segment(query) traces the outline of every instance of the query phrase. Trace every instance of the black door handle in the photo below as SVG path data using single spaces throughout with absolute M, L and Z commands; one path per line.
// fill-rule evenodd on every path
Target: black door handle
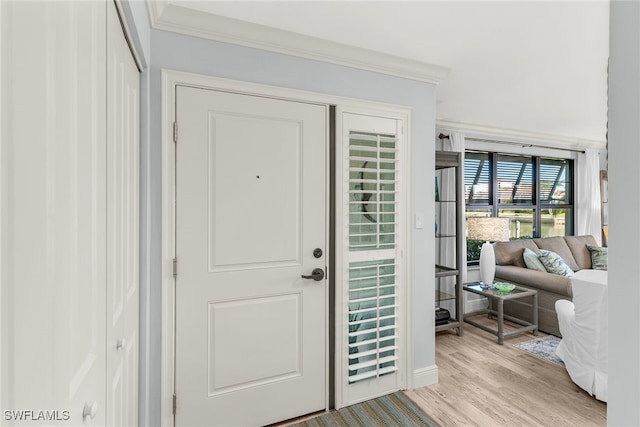
M 312 275 L 302 275 L 301 277 L 305 279 L 312 279 L 316 281 L 320 281 L 324 279 L 325 274 L 323 269 L 321 268 L 316 268 L 312 271 Z

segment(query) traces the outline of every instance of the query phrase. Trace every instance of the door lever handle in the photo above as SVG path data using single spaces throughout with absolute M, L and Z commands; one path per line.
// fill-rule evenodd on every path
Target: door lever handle
M 320 281 L 324 279 L 325 274 L 323 269 L 321 268 L 316 268 L 312 271 L 312 275 L 302 275 L 301 277 L 305 279 L 312 279 L 316 281 Z

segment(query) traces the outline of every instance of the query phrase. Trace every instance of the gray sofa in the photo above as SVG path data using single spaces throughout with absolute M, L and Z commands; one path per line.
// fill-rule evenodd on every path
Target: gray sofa
M 591 254 L 586 245 L 597 245 L 593 236 L 567 236 L 530 239 L 520 239 L 507 242 L 497 242 L 494 247 L 496 262 L 496 281 L 506 281 L 527 288 L 536 289 L 538 293 L 538 305 L 539 329 L 544 332 L 561 337 L 554 303 L 559 299 L 572 300 L 571 278 L 564 276 L 528 269 L 523 259 L 523 252 L 526 247 L 537 253 L 541 249 L 552 251 L 560 255 L 570 268 L 575 271 L 586 269 L 591 269 Z M 531 322 L 531 304 L 527 297 L 521 300 L 506 301 L 504 307 L 505 313 Z

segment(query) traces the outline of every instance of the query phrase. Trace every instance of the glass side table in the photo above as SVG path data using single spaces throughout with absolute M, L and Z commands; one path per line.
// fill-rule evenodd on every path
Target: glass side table
M 498 337 L 498 344 L 502 345 L 505 337 L 532 331 L 534 335 L 538 336 L 538 300 L 537 291 L 516 286 L 512 291 L 505 293 L 498 290 L 492 287 L 484 289 L 479 282 L 471 282 L 463 285 L 463 290 L 469 292 L 477 294 L 488 298 L 488 305 L 487 309 L 473 312 L 464 315 L 464 321 L 470 324 L 495 335 Z M 532 298 L 532 323 L 504 314 L 504 301 L 527 297 Z M 485 325 L 479 323 L 469 318 L 471 317 L 485 314 L 493 315 L 497 316 L 497 330 L 491 328 Z M 521 327 L 504 332 L 504 319 L 506 319 L 520 326 Z M 494 302 L 497 306 L 497 310 L 493 310 Z

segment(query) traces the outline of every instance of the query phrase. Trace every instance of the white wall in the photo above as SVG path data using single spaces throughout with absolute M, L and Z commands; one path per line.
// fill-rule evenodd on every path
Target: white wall
M 609 89 L 609 244 L 609 351 L 609 400 L 607 410 L 608 426 L 640 426 L 640 310 L 640 261 L 640 228 L 637 217 L 640 210 L 640 134 L 640 2 L 611 1 Z
M 163 68 L 328 94 L 408 106 L 413 107 L 413 184 L 413 196 L 414 210 L 427 213 L 427 217 L 432 216 L 434 210 L 432 181 L 434 168 L 435 85 L 330 64 L 195 38 L 168 32 L 153 30 L 151 40 L 151 103 L 152 141 L 158 142 L 157 150 L 161 139 L 161 86 L 160 73 Z M 435 356 L 432 307 L 433 298 L 434 266 L 422 260 L 434 260 L 434 237 L 425 230 L 414 230 L 413 236 L 414 256 L 415 261 L 413 270 L 414 284 L 414 368 L 419 369 L 435 365 Z M 160 161 L 151 165 L 153 194 L 160 192 Z M 153 336 L 159 335 L 159 314 L 152 317 Z M 158 300 L 161 291 L 159 282 L 153 284 L 151 299 Z M 160 356 L 160 340 L 150 343 L 155 350 L 152 356 Z M 160 206 L 152 211 L 160 213 Z M 151 362 L 155 366 L 156 361 L 152 358 Z M 159 226 L 155 233 L 161 233 Z
M 150 29 L 144 3 L 134 0 L 125 3 L 130 10 L 127 17 L 138 36 L 135 41 L 140 45 L 146 63 L 151 66 L 142 75 L 141 195 L 141 320 L 140 425 L 160 425 L 161 345 L 161 205 L 161 157 L 160 70 L 165 68 L 330 94 L 410 106 L 414 109 L 413 160 L 414 171 L 413 210 L 429 217 L 434 211 L 432 178 L 434 166 L 433 152 L 434 148 L 435 87 L 432 85 L 329 64 L 220 43 Z M 415 369 L 426 368 L 435 365 L 435 346 L 431 306 L 433 301 L 433 273 L 434 245 L 432 233 L 427 229 L 413 231 L 414 263 L 414 355 Z M 470 271 L 467 280 L 474 280 L 474 272 Z
M 138 34 L 135 39 L 149 67 L 142 75 L 142 91 L 141 190 L 141 304 L 140 425 L 160 425 L 161 401 L 161 305 L 162 301 L 161 274 L 162 195 L 161 122 L 161 69 L 169 69 L 353 98 L 407 106 L 413 108 L 413 209 L 429 216 L 434 213 L 433 190 L 435 110 L 435 85 L 346 67 L 231 45 L 163 31 L 151 30 L 141 2 L 132 1 L 125 3 L 126 15 L 133 32 Z M 435 351 L 433 307 L 434 266 L 425 260 L 434 260 L 434 245 L 432 233 L 425 230 L 413 230 L 414 263 L 413 274 L 414 341 L 413 354 L 415 369 L 435 367 Z

